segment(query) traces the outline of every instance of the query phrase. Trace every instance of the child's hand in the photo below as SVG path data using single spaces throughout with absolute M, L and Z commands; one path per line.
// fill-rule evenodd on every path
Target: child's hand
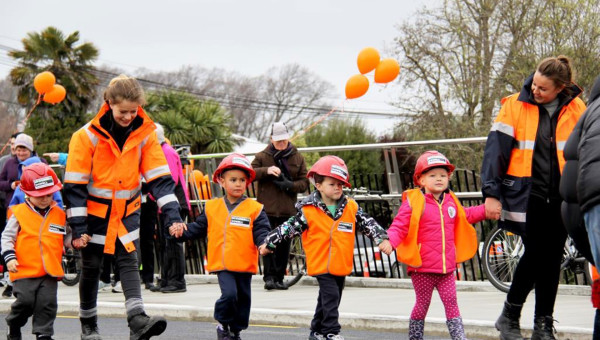
M 79 249 L 84 248 L 88 245 L 87 244 L 91 239 L 91 237 L 90 236 L 86 234 L 82 234 L 81 237 L 72 240 L 72 244 L 75 249 Z
M 178 223 L 173 223 L 169 228 L 169 234 L 172 236 L 176 238 L 178 238 L 182 236 L 184 231 L 188 229 L 186 224 L 182 222 L 176 222 Z
M 389 240 L 385 240 L 378 245 L 380 251 L 387 255 L 389 255 L 392 253 L 393 249 L 393 248 Z
M 14 273 L 18 272 L 18 270 L 17 268 L 19 265 L 18 261 L 15 259 L 11 260 L 7 263 L 7 265 L 8 271 Z
M 485 201 L 485 213 L 486 219 L 499 220 L 501 215 L 502 207 L 502 205 L 498 199 L 492 197 L 488 197 Z
M 263 244 L 259 246 L 259 252 L 261 256 L 267 255 L 273 252 L 271 250 L 267 248 L 267 244 L 265 243 L 263 243 Z

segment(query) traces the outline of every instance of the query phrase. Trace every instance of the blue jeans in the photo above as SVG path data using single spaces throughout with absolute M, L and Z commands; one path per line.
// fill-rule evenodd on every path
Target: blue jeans
M 596 205 L 586 212 L 584 214 L 584 219 L 589 241 L 590 243 L 590 247 L 594 261 L 597 265 L 600 264 L 600 205 Z

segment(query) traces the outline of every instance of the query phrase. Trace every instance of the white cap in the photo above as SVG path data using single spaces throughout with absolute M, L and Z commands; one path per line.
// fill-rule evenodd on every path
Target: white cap
M 286 125 L 282 122 L 274 122 L 272 126 L 272 132 L 271 136 L 273 140 L 273 141 L 277 141 L 286 140 L 290 139 L 290 135 Z
M 15 148 L 19 146 L 25 147 L 26 148 L 33 152 L 34 150 L 32 137 L 26 134 L 22 133 L 17 136 L 14 144 Z

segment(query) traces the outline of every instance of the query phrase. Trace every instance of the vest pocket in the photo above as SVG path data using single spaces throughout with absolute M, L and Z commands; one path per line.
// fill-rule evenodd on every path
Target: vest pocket
M 93 201 L 88 199 L 87 203 L 88 215 L 91 215 L 105 219 L 107 214 L 108 209 L 109 205 Z
M 140 209 L 141 205 L 141 197 L 139 194 L 135 199 L 127 204 L 126 209 L 125 217 L 127 217 L 139 209 Z

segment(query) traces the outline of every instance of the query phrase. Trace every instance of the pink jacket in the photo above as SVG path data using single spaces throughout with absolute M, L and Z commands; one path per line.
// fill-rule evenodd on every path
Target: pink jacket
M 183 173 L 181 161 L 179 156 L 175 150 L 167 143 L 162 143 L 162 149 L 168 164 L 175 185 L 181 183 L 185 194 L 187 206 L 190 211 L 191 209 L 189 195 L 188 190 Z
M 420 220 L 417 241 L 420 247 L 420 253 L 422 260 L 422 266 L 418 268 L 408 267 L 409 272 L 447 273 L 456 269 L 454 235 L 454 220 L 457 215 L 457 207 L 452 197 L 448 194 L 444 194 L 443 200 L 440 205 L 431 194 L 425 194 L 425 206 Z M 391 244 L 395 249 L 408 234 L 412 210 L 409 204 L 404 203 L 387 231 Z M 485 208 L 483 204 L 477 206 L 464 208 L 468 222 L 473 224 L 485 219 Z

